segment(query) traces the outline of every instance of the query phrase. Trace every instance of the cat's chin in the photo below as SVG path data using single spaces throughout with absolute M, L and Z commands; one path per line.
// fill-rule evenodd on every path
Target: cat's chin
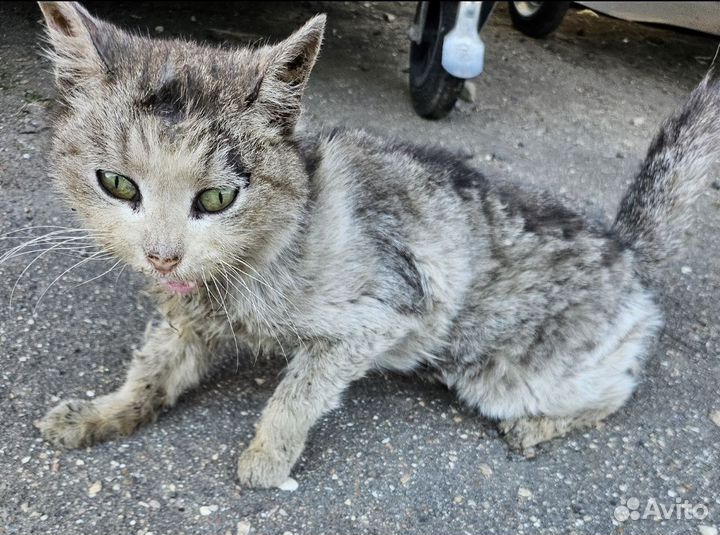
M 189 281 L 178 281 L 164 280 L 159 283 L 162 288 L 166 291 L 170 293 L 181 295 L 187 295 L 197 290 L 198 286 L 197 282 Z

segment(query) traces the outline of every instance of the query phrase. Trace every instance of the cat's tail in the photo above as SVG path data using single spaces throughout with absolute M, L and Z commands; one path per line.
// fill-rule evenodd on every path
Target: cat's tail
M 683 234 L 690 224 L 689 206 L 708 185 L 708 170 L 720 152 L 720 74 L 713 68 L 692 92 L 687 101 L 675 114 L 665 121 L 651 144 L 639 173 L 621 201 L 613 228 L 617 235 L 637 252 L 641 275 L 648 276 L 652 274 L 656 266 L 673 255 L 680 248 Z

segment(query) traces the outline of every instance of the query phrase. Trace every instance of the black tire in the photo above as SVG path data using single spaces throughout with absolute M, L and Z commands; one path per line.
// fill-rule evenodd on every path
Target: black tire
M 445 36 L 454 26 L 459 2 L 431 1 L 428 6 L 427 15 L 420 43 L 412 42 L 410 49 L 410 63 L 409 80 L 411 100 L 417 115 L 427 119 L 439 119 L 445 117 L 453 107 L 462 89 L 464 80 L 448 74 L 441 65 L 443 40 Z M 422 2 L 418 2 L 416 18 L 418 18 Z
M 541 38 L 546 36 L 559 27 L 571 2 L 521 2 L 509 1 L 509 11 L 513 26 L 524 34 L 534 38 Z

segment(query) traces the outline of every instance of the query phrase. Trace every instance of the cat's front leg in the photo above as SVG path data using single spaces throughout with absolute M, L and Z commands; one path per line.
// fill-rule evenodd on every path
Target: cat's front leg
M 196 330 L 186 326 L 179 328 L 164 321 L 163 323 L 149 328 L 143 348 L 135 353 L 124 384 L 119 390 L 92 400 L 67 400 L 60 403 L 36 423 L 45 439 L 57 446 L 65 448 L 85 447 L 121 436 L 129 435 L 142 424 L 155 420 L 160 407 L 173 405 L 181 393 L 197 384 L 207 371 L 211 362 L 211 345 Z
M 241 484 L 252 487 L 271 487 L 280 485 L 288 478 L 290 471 L 302 452 L 309 429 L 323 414 L 338 406 L 341 394 L 351 382 L 363 376 L 372 364 L 372 355 L 363 351 L 357 351 L 345 343 L 323 350 L 301 350 L 290 363 L 284 377 L 268 403 L 257 426 L 256 435 L 247 449 L 241 454 L 238 464 L 238 476 Z

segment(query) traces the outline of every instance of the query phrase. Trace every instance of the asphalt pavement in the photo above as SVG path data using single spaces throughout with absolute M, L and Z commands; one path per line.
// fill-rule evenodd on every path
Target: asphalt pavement
M 145 323 L 154 313 L 139 276 L 124 269 L 80 285 L 103 273 L 110 265 L 89 263 L 59 278 L 38 302 L 45 289 L 73 262 L 71 258 L 47 254 L 25 271 L 32 255 L 0 266 L 0 534 L 365 534 L 592 533 L 717 535 L 720 518 L 720 274 L 720 183 L 714 183 L 694 206 L 697 223 L 686 237 L 687 252 L 663 270 L 658 292 L 668 320 L 635 397 L 602 427 L 549 442 L 532 461 L 510 453 L 493 424 L 468 411 L 443 388 L 412 377 L 375 374 L 351 387 L 344 405 L 318 424 L 293 475 L 299 485 L 296 491 L 242 489 L 235 482 L 236 457 L 253 434 L 253 424 L 278 381 L 283 357 L 255 363 L 229 351 L 224 365 L 204 386 L 183 397 L 176 407 L 129 438 L 78 451 L 60 452 L 42 441 L 32 423 L 63 397 L 96 397 L 120 385 L 131 350 L 140 342 Z M 404 34 L 414 11 L 414 3 L 98 3 L 88 3 L 89 10 L 125 27 L 143 29 L 160 36 L 186 35 L 201 40 L 239 42 L 285 36 L 316 12 L 328 13 L 327 41 L 308 90 L 304 125 L 360 127 L 419 143 L 436 143 L 460 152 L 488 175 L 532 182 L 577 200 L 585 199 L 611 215 L 659 123 L 702 77 L 716 51 L 717 37 L 624 22 L 573 8 L 556 34 L 538 42 L 511 28 L 505 5 L 500 5 L 485 31 L 486 72 L 475 81 L 475 102 L 460 102 L 448 119 L 429 123 L 414 115 L 407 92 L 408 41 Z M 48 62 L 40 57 L 40 11 L 34 3 L 4 2 L 0 4 L 0 235 L 27 226 L 77 224 L 49 182 L 46 155 L 55 92 Z M 13 242 L 0 238 L 0 254 Z

